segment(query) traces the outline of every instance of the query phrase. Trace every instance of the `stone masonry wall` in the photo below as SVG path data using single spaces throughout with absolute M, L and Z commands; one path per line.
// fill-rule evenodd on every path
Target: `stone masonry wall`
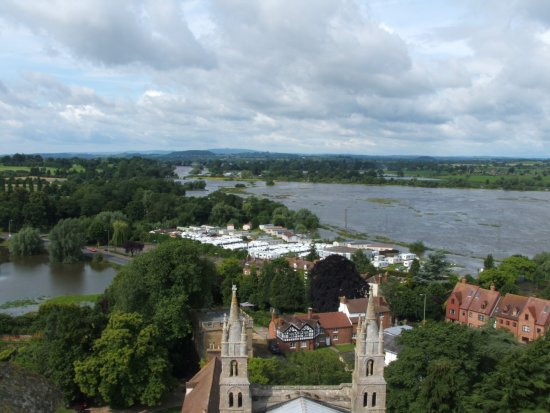
M 342 408 L 351 409 L 351 384 L 347 383 L 336 386 L 273 386 L 251 385 L 251 395 L 252 399 L 253 413 L 264 411 L 271 406 L 303 396 L 312 399 L 328 403 Z

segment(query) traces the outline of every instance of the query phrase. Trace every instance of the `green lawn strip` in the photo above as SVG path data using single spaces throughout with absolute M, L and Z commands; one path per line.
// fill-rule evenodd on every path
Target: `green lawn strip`
M 30 167 L 22 166 L 14 166 L 4 165 L 0 165 L 0 171 L 30 171 Z
M 54 297 L 47 300 L 42 304 L 78 304 L 84 302 L 90 302 L 95 303 L 102 294 L 89 294 L 85 295 L 69 295 Z
M 13 300 L 5 302 L 1 304 L 0 305 L 0 309 L 7 309 L 11 308 L 22 307 L 30 305 L 40 304 L 40 303 L 39 299 L 19 299 L 17 300 Z
M 336 345 L 333 347 L 341 353 L 353 352 L 355 348 L 355 345 L 350 343 L 346 344 L 342 344 Z

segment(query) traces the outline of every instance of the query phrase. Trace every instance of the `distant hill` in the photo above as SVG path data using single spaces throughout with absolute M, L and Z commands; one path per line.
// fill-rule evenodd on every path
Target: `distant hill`
M 218 148 L 214 149 L 209 149 L 208 151 L 218 155 L 227 155 L 244 154 L 257 153 L 258 151 L 248 149 L 230 148 Z

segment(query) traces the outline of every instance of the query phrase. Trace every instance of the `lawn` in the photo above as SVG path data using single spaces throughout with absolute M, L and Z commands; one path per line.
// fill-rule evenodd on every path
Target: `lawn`
M 30 171 L 30 167 L 22 166 L 14 166 L 4 165 L 0 165 L 0 171 Z
M 84 302 L 96 302 L 101 295 L 102 294 L 90 294 L 86 295 L 68 295 L 55 297 L 47 300 L 43 304 L 78 304 Z
M 355 345 L 350 343 L 348 344 L 344 344 L 336 345 L 333 347 L 341 353 L 353 352 L 355 349 Z

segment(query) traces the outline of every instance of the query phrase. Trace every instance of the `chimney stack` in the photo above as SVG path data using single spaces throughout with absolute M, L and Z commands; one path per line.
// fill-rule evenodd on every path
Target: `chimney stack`
M 310 319 L 312 318 L 312 309 L 313 308 L 309 307 L 308 308 L 307 318 Z

